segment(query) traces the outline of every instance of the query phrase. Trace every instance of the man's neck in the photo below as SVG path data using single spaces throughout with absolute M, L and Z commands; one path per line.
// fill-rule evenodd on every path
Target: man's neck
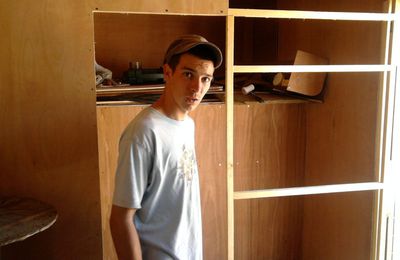
M 182 112 L 178 109 L 173 109 L 174 106 L 168 104 L 168 102 L 172 102 L 173 101 L 168 101 L 163 94 L 152 106 L 152 107 L 160 112 L 166 116 L 174 120 L 181 121 L 185 120 L 187 116 L 187 113 L 184 113 Z

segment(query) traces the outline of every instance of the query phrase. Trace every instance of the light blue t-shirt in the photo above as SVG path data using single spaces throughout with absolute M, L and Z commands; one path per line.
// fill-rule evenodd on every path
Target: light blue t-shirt
M 202 237 L 201 210 L 198 171 L 194 147 L 194 121 L 189 117 L 182 121 L 178 121 L 167 117 L 152 107 L 142 110 L 126 128 L 121 137 L 119 147 L 119 157 L 115 180 L 115 187 L 113 203 L 118 206 L 129 208 L 137 208 L 134 220 L 141 242 L 143 259 L 148 260 L 181 259 L 186 260 L 202 260 Z

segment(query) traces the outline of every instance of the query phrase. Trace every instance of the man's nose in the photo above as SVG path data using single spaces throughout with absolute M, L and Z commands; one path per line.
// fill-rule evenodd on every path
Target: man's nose
M 195 93 L 200 91 L 201 87 L 201 80 L 199 79 L 194 79 L 191 83 L 191 89 L 192 93 Z

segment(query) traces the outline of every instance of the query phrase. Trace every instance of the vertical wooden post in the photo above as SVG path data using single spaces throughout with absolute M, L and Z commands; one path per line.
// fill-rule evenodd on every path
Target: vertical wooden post
M 390 63 L 396 67 L 390 73 L 390 82 L 389 103 L 390 123 L 388 120 L 387 129 L 387 143 L 385 162 L 387 162 L 386 168 L 388 177 L 384 178 L 388 188 L 385 192 L 384 202 L 383 206 L 385 210 L 384 212 L 387 219 L 386 248 L 385 259 L 392 259 L 398 250 L 398 245 L 394 243 L 396 240 L 395 223 L 395 211 L 396 198 L 398 198 L 397 184 L 399 180 L 398 165 L 399 153 L 398 155 L 399 148 L 398 147 L 399 139 L 398 135 L 399 125 L 399 112 L 398 108 L 399 102 L 399 88 L 400 52 L 399 48 L 400 40 L 400 0 L 396 0 L 394 7 L 395 18 L 393 23 L 392 36 L 392 45 Z
M 385 136 L 386 120 L 387 104 L 388 78 L 390 72 L 386 71 L 381 73 L 381 85 L 379 89 L 377 119 L 377 130 L 375 143 L 377 148 L 375 154 L 375 172 L 376 180 L 383 183 L 383 170 L 385 154 Z M 383 218 L 382 209 L 383 190 L 379 190 L 375 194 L 373 209 L 373 222 L 371 248 L 371 260 L 379 260 L 380 244 L 385 244 L 381 237 L 382 233 L 381 232 L 381 221 L 387 221 Z M 393 21 L 389 20 L 382 25 L 382 31 L 387 31 L 382 36 L 381 40 L 384 47 L 381 51 L 381 63 L 385 65 L 389 65 L 389 52 L 392 40 L 391 30 Z M 391 14 L 393 11 L 393 5 L 392 0 L 384 2 L 383 8 L 384 12 Z
M 233 175 L 234 171 L 233 167 L 234 153 L 233 147 L 234 131 L 233 117 L 234 107 L 234 85 L 233 76 L 234 54 L 234 18 L 231 14 L 227 16 L 226 33 L 226 77 L 225 94 L 227 128 L 226 132 L 227 144 L 227 205 L 228 241 L 228 260 L 234 260 L 234 188 L 234 182 Z
M 391 259 L 393 250 L 392 245 L 394 232 L 393 222 L 394 208 L 396 188 L 392 185 L 396 182 L 396 175 L 399 175 L 396 171 L 396 152 L 398 148 L 396 147 L 398 123 L 396 120 L 399 117 L 394 110 L 399 98 L 396 95 L 396 86 L 399 85 L 398 73 L 400 62 L 399 56 L 400 54 L 398 47 L 400 43 L 400 0 L 389 1 L 389 7 L 391 7 L 395 14 L 393 22 L 391 39 L 389 53 L 388 63 L 396 67 L 387 73 L 387 93 L 383 97 L 386 101 L 384 121 L 384 125 L 382 156 L 380 169 L 382 173 L 379 177 L 380 181 L 386 184 L 384 190 L 379 193 L 379 199 L 380 205 L 378 219 L 377 223 L 378 227 L 378 241 L 376 246 L 375 259 Z

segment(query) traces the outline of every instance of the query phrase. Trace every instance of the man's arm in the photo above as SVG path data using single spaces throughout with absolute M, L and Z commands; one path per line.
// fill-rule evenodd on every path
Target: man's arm
M 138 234 L 135 226 L 133 222 L 133 217 L 136 211 L 136 209 L 125 208 L 113 205 L 112 207 L 110 219 L 110 227 L 113 240 L 119 260 L 142 260 L 142 256 L 140 242 Z

